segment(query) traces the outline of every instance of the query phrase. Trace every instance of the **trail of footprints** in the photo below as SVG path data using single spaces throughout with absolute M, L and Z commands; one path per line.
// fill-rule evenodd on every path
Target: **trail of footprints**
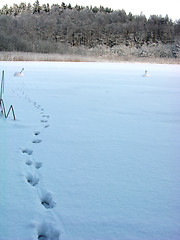
M 26 180 L 29 185 L 38 189 L 39 199 L 40 197 L 40 203 L 43 207 L 49 211 L 55 207 L 56 203 L 54 202 L 52 197 L 50 193 L 39 186 L 41 179 L 39 172 L 43 165 L 43 162 L 37 161 L 34 159 L 33 154 L 33 148 L 24 148 L 21 150 L 22 154 L 25 154 L 25 164 L 29 169 L 30 170 L 26 175 Z M 46 240 L 50 239 L 55 240 L 59 240 L 60 235 L 60 231 L 54 228 L 51 223 L 46 223 L 43 222 L 39 227 L 38 231 L 37 232 L 37 239 L 42 240 Z M 25 98 L 28 102 L 33 104 L 36 108 L 40 110 L 41 118 L 39 122 L 43 124 L 43 128 L 45 129 L 49 127 L 48 121 L 50 117 L 49 115 L 44 114 L 44 108 L 41 108 L 41 106 L 35 102 L 31 101 L 30 97 L 25 96 Z M 32 140 L 32 146 L 35 144 L 39 144 L 43 143 L 41 137 L 40 139 L 41 131 L 34 131 L 33 134 L 34 138 Z

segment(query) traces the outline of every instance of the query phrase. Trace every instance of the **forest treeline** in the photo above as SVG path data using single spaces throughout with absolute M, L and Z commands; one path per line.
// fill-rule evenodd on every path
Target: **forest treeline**
M 40 5 L 38 0 L 33 5 L 22 3 L 18 5 L 16 4 L 10 7 L 6 5 L 0 10 L 0 51 L 22 51 L 29 52 L 52 53 L 56 52 L 63 53 L 68 47 L 74 47 L 83 46 L 89 49 L 96 48 L 100 46 L 104 46 L 110 49 L 117 49 L 118 46 L 124 46 L 130 48 L 142 49 L 143 46 L 155 46 L 159 44 L 162 48 L 167 45 L 170 50 L 170 57 L 176 58 L 178 55 L 180 47 L 180 20 L 173 22 L 167 15 L 164 17 L 155 15 L 151 15 L 148 19 L 143 14 L 139 15 L 128 14 L 123 10 L 112 10 L 111 8 L 97 7 L 85 7 L 76 5 L 72 8 L 71 4 L 66 5 L 65 3 L 51 5 L 47 4 Z

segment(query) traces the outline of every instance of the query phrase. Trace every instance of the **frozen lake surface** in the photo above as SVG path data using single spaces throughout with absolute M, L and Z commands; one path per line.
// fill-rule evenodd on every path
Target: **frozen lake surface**
M 11 117 L 5 120 L 1 114 L 0 118 L 0 240 L 61 240 L 180 240 L 180 69 L 179 65 L 138 64 L 124 63 L 93 63 L 17 62 L 0 62 L 0 71 L 5 70 L 5 90 L 3 98 L 7 108 L 12 104 L 15 110 L 16 118 L 15 122 Z M 13 77 L 14 73 L 19 71 L 24 68 L 24 77 Z M 150 75 L 149 79 L 142 76 L 146 69 Z

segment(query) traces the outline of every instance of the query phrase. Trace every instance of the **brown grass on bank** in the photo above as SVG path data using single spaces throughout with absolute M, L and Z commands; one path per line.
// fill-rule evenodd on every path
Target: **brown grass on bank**
M 53 53 L 48 53 L 50 54 L 44 53 L 40 53 L 20 52 L 0 52 L 0 61 L 47 61 L 52 62 L 50 61 L 59 62 L 136 62 L 147 63 L 168 64 L 180 64 L 180 58 L 156 58 L 152 57 L 152 58 L 148 57 L 144 57 L 124 56 L 119 56 L 115 55 L 115 56 L 110 55 L 94 56 L 86 56 L 73 54 L 71 55 L 65 55 Z

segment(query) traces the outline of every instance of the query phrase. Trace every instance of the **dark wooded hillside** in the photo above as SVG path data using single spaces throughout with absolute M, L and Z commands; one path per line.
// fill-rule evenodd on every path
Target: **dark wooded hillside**
M 161 46 L 168 46 L 171 57 L 177 58 L 179 52 L 180 32 L 180 21 L 173 22 L 167 15 L 165 17 L 153 15 L 148 19 L 143 15 L 133 15 L 130 13 L 127 14 L 124 10 L 117 10 L 115 11 L 109 8 L 99 7 L 84 7 L 76 5 L 75 7 L 62 3 L 61 5 L 55 4 L 51 6 L 47 4 L 40 5 L 38 0 L 33 5 L 22 3 L 18 5 L 15 4 L 9 8 L 6 4 L 0 11 L 0 51 L 14 51 L 37 52 L 56 52 L 63 53 L 67 47 L 78 46 L 85 46 L 88 48 L 94 48 L 100 46 L 105 46 L 113 49 L 118 46 L 124 46 L 132 48 L 140 49 L 144 46 L 154 46 L 160 44 Z

